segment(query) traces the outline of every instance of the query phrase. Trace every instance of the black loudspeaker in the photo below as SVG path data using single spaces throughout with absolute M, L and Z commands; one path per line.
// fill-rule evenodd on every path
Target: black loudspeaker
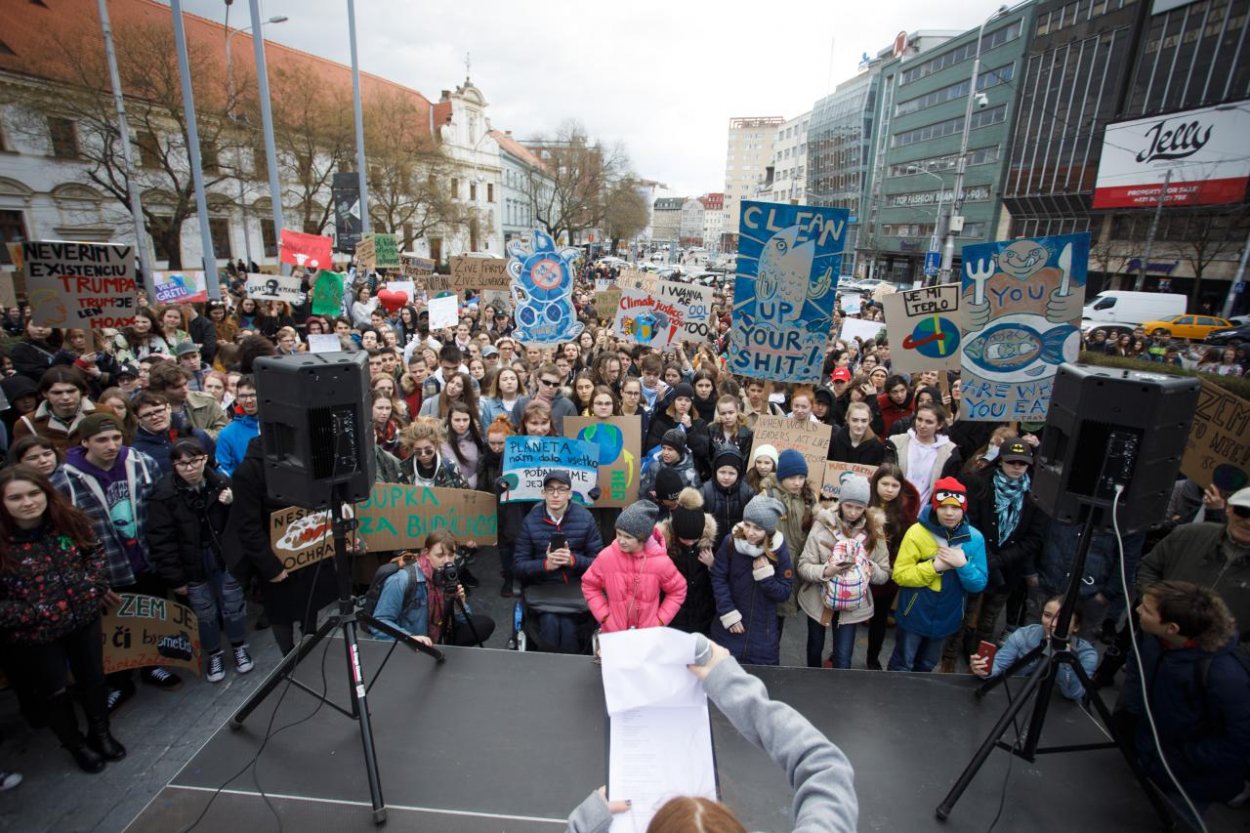
M 1051 517 L 1066 523 L 1080 523 L 1083 506 L 1095 512 L 1095 526 L 1104 530 L 1112 525 L 1110 508 L 1115 501 L 1117 485 L 1124 488 L 1115 512 L 1120 532 L 1136 531 L 1162 520 L 1179 470 L 1198 396 L 1198 379 L 1074 364 L 1062 364 L 1055 377 L 1045 429 L 1035 463 L 1031 490 L 1034 501 Z
M 367 354 L 335 352 L 259 358 L 254 364 L 268 495 L 278 502 L 309 508 L 329 507 L 332 493 L 339 501 L 356 502 L 369 496 L 375 474 L 374 435 L 368 402 Z

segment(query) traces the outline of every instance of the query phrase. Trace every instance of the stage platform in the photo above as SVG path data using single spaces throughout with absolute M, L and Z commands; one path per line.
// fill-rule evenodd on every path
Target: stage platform
M 390 659 L 368 695 L 388 816 L 385 831 L 431 833 L 561 830 L 571 809 L 606 780 L 603 697 L 599 669 L 589 658 L 477 649 L 448 649 L 442 666 L 401 646 Z M 861 831 L 985 831 L 996 813 L 1011 755 L 995 751 L 946 823 L 935 819 L 934 809 L 1003 709 L 1006 701 L 1002 686 L 980 703 L 973 698 L 974 680 L 963 675 L 755 668 L 774 698 L 798 708 L 845 751 L 855 768 Z M 278 829 L 312 831 L 371 831 L 373 822 L 357 724 L 292 687 L 281 685 L 238 731 L 224 725 L 127 828 L 130 833 L 168 833 L 189 828 L 227 780 L 194 831 L 216 833 Z M 1035 764 L 1013 759 L 999 831 L 1146 831 L 1159 829 L 1150 807 L 1116 750 L 1041 755 Z M 713 706 L 713 727 L 722 796 L 751 830 L 790 831 L 791 793 L 780 770 L 759 750 L 745 742 Z M 1098 722 L 1075 705 L 1056 698 L 1047 721 L 1043 746 L 1104 741 Z M 320 690 L 323 670 L 335 702 L 347 705 L 342 641 L 331 639 L 323 666 L 321 645 L 300 666 L 297 679 Z M 362 639 L 362 660 L 370 680 L 391 645 Z M 244 769 L 257 752 L 272 718 L 273 731 L 254 769 Z

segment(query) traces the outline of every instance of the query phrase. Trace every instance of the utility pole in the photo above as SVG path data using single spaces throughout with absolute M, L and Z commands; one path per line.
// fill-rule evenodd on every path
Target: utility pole
M 1146 240 L 1144 253 L 1139 265 L 1138 275 L 1134 287 L 1135 291 L 1143 291 L 1150 258 L 1152 254 L 1153 246 L 1172 175 L 1172 169 L 1170 168 L 1166 171 Z
M 352 71 L 357 164 L 358 170 L 360 197 L 361 229 L 362 236 L 371 233 L 371 222 L 369 204 L 361 92 L 359 70 L 354 0 L 347 0 L 349 23 L 351 65 Z
M 263 30 L 260 15 L 259 0 L 250 0 L 250 11 L 254 58 L 256 66 L 259 99 L 265 145 L 269 184 L 271 193 L 271 210 L 275 235 L 280 236 L 285 225 L 272 113 L 268 82 Z M 279 267 L 283 275 L 290 275 L 289 264 L 283 264 L 279 250 Z
M 1228 319 L 1232 314 L 1235 305 L 1236 295 L 1245 290 L 1247 263 L 1250 258 L 1250 234 L 1248 234 L 1241 253 L 1238 268 L 1230 284 L 1221 313 L 1223 318 Z

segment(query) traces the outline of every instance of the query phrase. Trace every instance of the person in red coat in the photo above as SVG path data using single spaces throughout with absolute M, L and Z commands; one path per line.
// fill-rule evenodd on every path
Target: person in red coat
M 885 391 L 877 396 L 878 405 L 884 428 L 883 436 L 890 437 L 891 429 L 895 421 L 903 418 L 912 416 L 914 412 L 914 398 L 911 390 L 905 378 L 896 374 L 889 377 L 886 382 Z
M 615 522 L 617 538 L 597 556 L 582 578 L 582 590 L 591 612 L 605 633 L 636 628 L 667 626 L 676 615 L 686 597 L 686 581 L 668 556 L 663 540 L 654 530 L 659 511 L 655 504 L 644 500 L 627 507 Z

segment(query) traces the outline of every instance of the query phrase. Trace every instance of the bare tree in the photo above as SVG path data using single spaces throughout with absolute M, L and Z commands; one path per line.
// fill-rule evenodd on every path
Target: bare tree
M 554 137 L 539 136 L 525 143 L 544 161 L 546 172 L 531 171 L 524 186 L 533 216 L 553 238 L 559 240 L 563 233 L 569 242 L 575 242 L 582 232 L 604 225 L 608 195 L 616 182 L 624 177 L 628 168 L 628 160 L 622 146 L 606 147 L 591 140 L 583 126 L 576 122 L 570 121 L 563 124 Z
M 144 222 L 159 254 L 168 258 L 170 268 L 181 268 L 182 224 L 195 214 L 194 186 L 187 150 L 187 133 L 172 29 L 166 26 L 120 23 L 114 31 L 119 72 L 127 97 L 129 124 L 137 139 L 135 181 L 143 199 Z M 122 152 L 103 48 L 97 31 L 72 30 L 58 40 L 58 48 L 34 64 L 36 74 L 65 84 L 64 94 L 50 95 L 47 86 L 38 85 L 20 101 L 27 113 L 22 128 L 44 136 L 53 120 L 69 120 L 74 125 L 81 182 L 101 189 L 129 215 L 129 175 Z M 239 172 L 221 152 L 233 127 L 226 117 L 244 90 L 236 83 L 235 101 L 230 99 L 218 64 L 193 42 L 188 48 L 197 112 L 206 190 L 215 187 Z
M 648 207 L 645 199 L 638 190 L 636 181 L 631 177 L 620 181 L 609 191 L 605 199 L 604 221 L 603 226 L 604 232 L 611 244 L 611 251 L 615 252 L 622 240 L 631 240 L 645 229 L 648 221 Z
M 1172 224 L 1183 222 L 1181 231 L 1170 227 L 1168 236 L 1173 240 L 1176 250 L 1189 265 L 1194 275 L 1194 282 L 1190 297 L 1194 309 L 1200 309 L 1201 289 L 1205 271 L 1212 263 L 1218 260 L 1235 258 L 1240 252 L 1242 244 L 1250 227 L 1250 207 L 1240 204 L 1221 210 L 1192 214 L 1183 218 L 1174 216 L 1170 219 Z

